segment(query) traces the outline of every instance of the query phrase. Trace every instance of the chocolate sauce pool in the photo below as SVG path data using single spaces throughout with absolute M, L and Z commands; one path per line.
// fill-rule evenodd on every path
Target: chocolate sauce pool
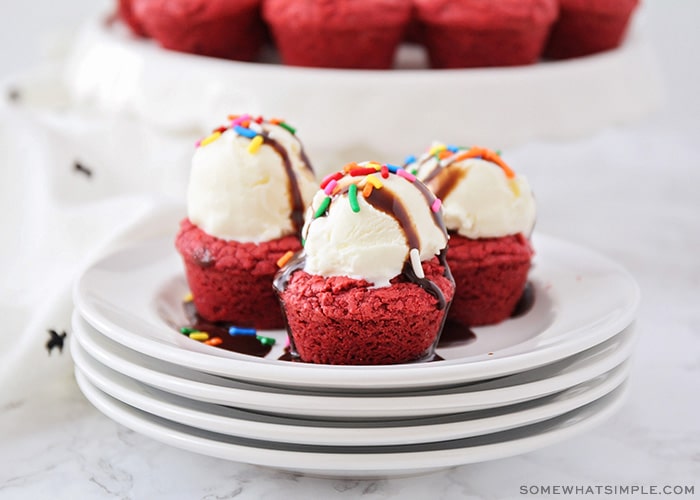
M 231 323 L 223 322 L 210 322 L 203 319 L 197 312 L 193 302 L 189 302 L 184 302 L 183 306 L 187 320 L 187 324 L 182 326 L 209 333 L 210 338 L 217 337 L 221 339 L 222 343 L 216 346 L 231 351 L 243 354 L 260 357 L 265 357 L 271 351 L 271 346 L 262 344 L 254 335 L 240 335 L 230 336 L 228 327 L 235 326 Z

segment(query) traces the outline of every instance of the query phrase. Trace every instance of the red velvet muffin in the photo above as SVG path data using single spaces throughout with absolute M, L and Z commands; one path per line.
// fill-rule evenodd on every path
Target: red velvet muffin
M 559 0 L 560 8 L 560 15 L 553 28 L 544 52 L 545 57 L 556 59 L 562 59 L 589 55 L 618 47 L 624 38 L 631 16 L 638 4 L 638 0 Z
M 525 290 L 533 251 L 528 239 L 535 222 L 535 203 L 527 181 L 514 173 L 496 153 L 484 148 L 460 148 L 438 144 L 432 147 L 418 159 L 408 158 L 406 169 L 415 171 L 443 202 L 444 220 L 450 234 L 449 250 L 446 258 L 455 279 L 456 293 L 448 318 L 464 326 L 477 326 L 497 323 L 510 317 Z
M 205 321 L 230 323 L 237 326 L 264 329 L 283 328 L 284 322 L 272 285 L 279 259 L 300 249 L 299 233 L 303 220 L 303 212 L 315 191 L 314 176 L 302 147 L 290 126 L 277 120 L 270 121 L 246 116 L 233 117 L 230 125 L 219 128 L 199 143 L 193 159 L 188 190 L 188 218 L 182 221 L 175 245 L 183 259 L 187 279 L 197 312 Z
M 351 164 L 343 171 L 326 178 L 309 211 L 303 233 L 305 243 L 304 251 L 279 272 L 275 280 L 275 287 L 286 316 L 292 350 L 302 361 L 315 363 L 369 365 L 402 363 L 432 358 L 454 291 L 454 284 L 445 260 L 447 237 L 440 211 L 440 203 L 428 189 L 413 176 L 398 167 L 369 163 Z
M 459 68 L 526 65 L 538 61 L 558 11 L 557 0 L 415 0 L 418 18 L 424 25 L 424 35 L 432 66 L 436 68 Z
M 146 32 L 165 48 L 182 52 L 236 60 L 250 61 L 256 59 L 266 36 L 265 28 L 260 15 L 260 0 L 131 0 L 134 15 L 139 19 Z
M 263 15 L 269 26 L 276 45 L 285 64 L 297 66 L 364 69 L 387 69 L 391 67 L 396 49 L 402 38 L 411 14 L 412 0 L 263 0 Z

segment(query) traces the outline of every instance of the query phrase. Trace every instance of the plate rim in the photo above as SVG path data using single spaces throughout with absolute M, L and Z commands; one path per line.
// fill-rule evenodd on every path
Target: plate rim
M 266 384 L 331 388 L 368 387 L 398 388 L 418 384 L 425 387 L 474 381 L 511 374 L 541 366 L 577 353 L 606 341 L 633 322 L 640 304 L 640 289 L 634 277 L 621 265 L 597 251 L 550 235 L 536 233 L 539 244 L 563 245 L 578 252 L 583 252 L 620 275 L 625 281 L 630 293 L 627 308 L 603 328 L 569 338 L 566 342 L 544 346 L 527 352 L 500 358 L 485 359 L 463 363 L 456 362 L 377 366 L 346 366 L 291 363 L 234 354 L 228 357 L 186 350 L 174 345 L 167 345 L 137 334 L 104 317 L 85 297 L 84 282 L 93 270 L 104 262 L 136 250 L 161 243 L 169 242 L 170 238 L 163 237 L 144 241 L 118 249 L 105 255 L 84 269 L 73 285 L 73 300 L 82 317 L 97 330 L 129 348 L 171 363 L 192 367 L 205 372 Z M 407 381 L 407 374 L 415 374 L 412 381 Z
M 336 396 L 263 393 L 254 390 L 238 389 L 212 385 L 194 380 L 162 373 L 152 368 L 142 366 L 100 346 L 95 346 L 92 335 L 103 336 L 99 331 L 89 332 L 83 331 L 79 323 L 80 314 L 76 311 L 74 315 L 78 320 L 73 329 L 73 342 L 79 344 L 86 354 L 112 369 L 131 378 L 136 378 L 150 386 L 191 399 L 218 404 L 237 406 L 255 410 L 288 415 L 335 416 L 362 418 L 397 417 L 411 411 L 413 416 L 438 415 L 505 406 L 534 399 L 561 391 L 612 370 L 630 358 L 635 344 L 635 335 L 633 328 L 624 330 L 620 335 L 627 335 L 622 344 L 608 353 L 600 352 L 596 360 L 575 368 L 567 373 L 533 381 L 526 384 L 461 393 L 418 395 L 388 398 L 384 395 Z M 80 353 L 74 360 L 76 364 L 80 364 Z M 135 356 L 145 355 L 134 351 Z M 164 361 L 155 360 L 158 364 Z M 116 343 L 119 347 L 130 351 Z
M 313 425 L 316 421 L 297 416 L 273 416 L 272 421 L 261 421 L 255 418 L 257 412 L 241 409 L 235 409 L 244 413 L 250 413 L 250 417 L 207 413 L 205 408 L 182 407 L 177 404 L 178 399 L 189 401 L 186 397 L 170 394 L 176 401 L 169 401 L 158 394 L 149 393 L 150 386 L 116 371 L 94 360 L 99 366 L 97 370 L 84 364 L 74 368 L 98 389 L 121 402 L 158 417 L 208 431 L 245 438 L 304 444 L 334 446 L 367 446 L 409 444 L 471 437 L 503 431 L 539 422 L 567 413 L 603 397 L 621 385 L 628 379 L 631 367 L 629 360 L 595 378 L 551 395 L 550 400 L 537 405 L 538 398 L 530 403 L 536 404 L 523 410 L 509 411 L 510 407 L 501 407 L 502 413 L 469 420 L 467 411 L 462 414 L 466 420 L 452 420 L 448 422 L 424 423 L 407 422 L 403 425 L 392 425 L 386 420 L 380 421 L 381 425 L 374 427 L 370 425 L 352 426 L 352 421 L 346 421 L 344 425 L 323 426 Z M 195 402 L 204 406 L 219 406 L 209 403 Z M 75 349 L 71 343 L 71 353 Z M 190 420 L 178 420 L 184 417 Z M 304 422 L 295 424 L 295 420 Z M 156 388 L 158 392 L 167 393 Z M 515 419 L 507 417 L 515 415 Z
M 189 430 L 187 426 L 166 421 L 159 423 L 145 417 L 146 413 L 129 406 L 101 392 L 77 372 L 74 377 L 82 393 L 95 408 L 113 421 L 159 442 L 192 452 L 223 459 L 300 473 L 324 474 L 340 477 L 360 477 L 428 472 L 463 465 L 519 455 L 545 447 L 582 433 L 601 423 L 614 414 L 625 403 L 630 384 L 624 384 L 608 395 L 590 404 L 551 420 L 562 420 L 558 427 L 527 436 L 494 443 L 437 450 L 388 453 L 360 453 L 350 454 L 309 452 L 256 447 L 224 442 L 215 439 L 216 434 L 194 429 L 200 433 L 211 434 L 214 438 L 194 436 L 176 428 L 182 426 Z M 568 423 L 564 418 L 577 419 Z

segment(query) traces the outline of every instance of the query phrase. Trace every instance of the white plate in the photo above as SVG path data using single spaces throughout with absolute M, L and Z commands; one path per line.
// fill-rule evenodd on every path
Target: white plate
M 101 363 L 122 374 L 167 392 L 200 401 L 280 414 L 323 417 L 362 418 L 394 417 L 399 418 L 448 414 L 499 407 L 523 402 L 564 390 L 597 377 L 615 368 L 629 357 L 634 337 L 632 329 L 628 329 L 606 342 L 579 355 L 535 370 L 491 380 L 444 388 L 395 393 L 385 392 L 373 393 L 321 392 L 252 384 L 215 376 L 159 361 L 129 350 L 105 337 L 82 321 L 76 313 L 73 324 L 74 344 L 78 343 L 91 356 Z M 80 368 L 85 364 L 83 352 L 77 348 L 73 354 L 75 362 Z
M 630 363 L 625 363 L 607 373 L 559 393 L 525 403 L 494 409 L 443 416 L 395 420 L 354 421 L 295 418 L 265 414 L 191 400 L 156 389 L 113 371 L 89 356 L 80 353 L 79 371 L 100 390 L 124 403 L 157 416 L 204 430 L 235 436 L 268 441 L 331 446 L 373 446 L 432 442 L 476 436 L 502 431 L 535 423 L 566 413 L 601 398 L 619 386 L 627 377 Z M 71 348 L 74 354 L 81 349 L 76 342 Z
M 396 61 L 401 70 L 390 71 L 364 71 L 290 67 L 276 64 L 244 63 L 161 50 L 153 41 L 131 37 L 121 26 L 94 19 L 85 25 L 72 50 L 66 72 L 66 84 L 75 101 L 107 112 L 134 116 L 189 143 L 217 126 L 229 113 L 244 112 L 287 118 L 297 128 L 321 176 L 352 160 L 372 159 L 394 163 L 427 147 L 433 139 L 460 144 L 466 140 L 496 148 L 510 148 L 533 140 L 573 138 L 587 135 L 602 128 L 640 119 L 661 106 L 662 98 L 658 66 L 643 29 L 634 22 L 627 40 L 620 48 L 592 56 L 517 67 L 444 70 L 415 69 L 420 51 L 403 46 Z
M 160 418 L 127 405 L 101 392 L 76 370 L 76 378 L 83 393 L 98 410 L 117 422 L 135 431 L 167 444 L 190 451 L 219 458 L 298 472 L 340 477 L 368 477 L 422 473 L 462 465 L 518 455 L 550 445 L 590 429 L 612 415 L 623 404 L 625 392 L 624 386 L 590 404 L 559 417 L 528 426 L 488 435 L 433 443 L 377 447 L 354 447 L 314 446 L 254 440 L 209 432 Z
M 265 333 L 278 339 L 276 347 L 266 359 L 231 352 L 194 341 L 180 334 L 174 325 L 185 324 L 181 300 L 187 290 L 181 263 L 171 239 L 155 240 L 116 252 L 95 263 L 82 274 L 74 289 L 75 304 L 84 318 L 102 333 L 130 348 L 156 358 L 200 371 L 268 384 L 325 388 L 411 388 L 463 383 L 506 375 L 538 367 L 577 353 L 603 342 L 619 332 L 633 321 L 639 302 L 639 289 L 633 278 L 621 266 L 594 252 L 550 236 L 536 234 L 533 239 L 537 254 L 531 276 L 536 295 L 534 307 L 526 314 L 494 326 L 475 328 L 476 341 L 461 347 L 439 349 L 438 353 L 445 361 L 385 366 L 335 366 L 277 361 L 287 335 L 282 331 Z

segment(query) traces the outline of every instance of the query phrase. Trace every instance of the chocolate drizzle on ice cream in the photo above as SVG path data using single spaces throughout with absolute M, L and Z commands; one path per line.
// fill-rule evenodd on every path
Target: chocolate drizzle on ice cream
M 275 150 L 282 160 L 288 181 L 288 191 L 291 205 L 290 218 L 296 234 L 300 234 L 303 226 L 305 205 L 303 199 L 297 175 L 294 170 L 293 166 L 286 148 L 282 146 L 279 142 L 273 139 L 266 133 L 263 134 L 263 143 L 268 145 Z M 311 169 L 310 163 L 305 164 Z

